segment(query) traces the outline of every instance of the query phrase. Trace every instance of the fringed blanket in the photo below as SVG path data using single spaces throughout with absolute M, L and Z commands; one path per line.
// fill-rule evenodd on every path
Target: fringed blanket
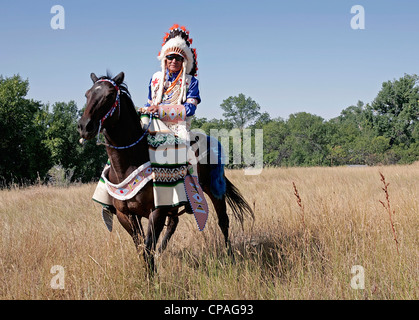
M 150 160 L 153 173 L 153 186 L 155 207 L 170 207 L 188 204 L 188 199 L 185 191 L 184 182 L 186 175 L 196 175 L 196 165 L 192 164 L 195 156 L 192 151 L 188 148 L 187 138 L 186 121 L 163 123 L 160 119 L 152 118 L 147 114 L 142 114 L 141 121 L 144 128 L 148 128 L 149 132 L 148 139 Z
M 127 177 L 124 181 L 119 184 L 113 184 L 107 179 L 110 168 L 108 165 L 104 170 L 102 174 L 102 179 L 104 180 L 108 193 L 114 198 L 121 200 L 128 200 L 134 197 L 152 178 L 152 172 L 151 163 L 147 162 L 138 168 Z

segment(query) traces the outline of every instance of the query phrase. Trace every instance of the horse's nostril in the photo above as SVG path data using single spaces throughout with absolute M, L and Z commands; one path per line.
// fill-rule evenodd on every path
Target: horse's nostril
M 81 136 L 86 136 L 93 133 L 96 129 L 95 130 L 94 122 L 90 119 L 80 119 L 78 123 L 78 130 Z
M 78 127 L 77 125 L 78 131 L 81 135 L 84 129 L 83 127 L 84 127 L 79 121 L 78 123 Z

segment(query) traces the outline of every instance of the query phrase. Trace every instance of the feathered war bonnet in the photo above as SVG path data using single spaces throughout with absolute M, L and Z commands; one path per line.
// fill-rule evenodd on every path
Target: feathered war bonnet
M 186 75 L 196 76 L 198 71 L 197 62 L 197 55 L 196 50 L 190 47 L 193 40 L 189 36 L 189 31 L 183 26 L 179 27 L 179 24 L 174 24 L 170 29 L 169 33 L 166 33 L 163 39 L 162 48 L 158 55 L 158 58 L 161 62 L 162 70 L 163 75 L 160 80 L 160 86 L 157 98 L 157 102 L 160 103 L 162 99 L 166 72 L 166 56 L 173 54 L 177 54 L 183 57 L 182 76 L 182 82 L 181 93 L 179 97 L 178 105 L 182 103 L 182 101 L 186 101 L 186 90 L 185 86 L 186 82 Z

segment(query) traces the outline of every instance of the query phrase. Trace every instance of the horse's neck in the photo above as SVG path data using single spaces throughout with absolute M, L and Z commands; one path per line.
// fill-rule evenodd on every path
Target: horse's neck
M 122 149 L 115 149 L 111 147 L 107 147 L 107 152 L 111 163 L 112 171 L 111 169 L 110 181 L 114 183 L 122 182 L 126 177 L 141 165 L 149 161 L 147 138 L 145 135 L 140 142 L 130 148 Z M 119 119 L 112 128 L 108 128 L 106 131 L 105 136 L 109 144 L 118 147 L 124 147 L 132 144 L 142 137 L 144 132 L 141 127 L 140 120 L 133 107 L 128 104 L 133 102 L 130 102 L 127 97 L 121 97 L 120 114 Z

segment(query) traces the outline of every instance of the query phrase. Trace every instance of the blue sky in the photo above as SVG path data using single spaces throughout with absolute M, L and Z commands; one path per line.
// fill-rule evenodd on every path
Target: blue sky
M 85 103 L 84 93 L 91 86 L 90 73 L 105 74 L 108 68 L 114 75 L 124 70 L 125 78 L 136 106 L 146 103 L 148 82 L 152 74 L 160 68 L 157 57 L 164 34 L 175 23 L 187 26 L 194 41 L 192 46 L 197 49 L 200 87 L 202 101 L 197 110 L 197 117 L 222 118 L 221 104 L 224 99 L 242 93 L 253 98 L 272 117 L 286 118 L 292 113 L 304 111 L 329 119 L 338 116 L 343 109 L 361 100 L 367 103 L 374 99 L 381 87 L 382 82 L 399 78 L 406 74 L 419 74 L 419 1 L 399 0 L 296 0 L 292 1 L 264 0 L 227 0 L 127 1 L 89 0 L 85 1 L 67 0 L 41 1 L 17 0 L 4 3 L 0 10 L 0 74 L 6 77 L 19 74 L 30 82 L 29 97 L 47 103 L 75 100 L 80 109 Z M 53 5 L 62 5 L 65 10 L 65 30 L 53 30 L 49 24 L 53 16 L 50 12 Z M 365 10 L 365 30 L 352 30 L 350 23 L 352 18 L 351 9 L 353 5 L 362 5 Z

